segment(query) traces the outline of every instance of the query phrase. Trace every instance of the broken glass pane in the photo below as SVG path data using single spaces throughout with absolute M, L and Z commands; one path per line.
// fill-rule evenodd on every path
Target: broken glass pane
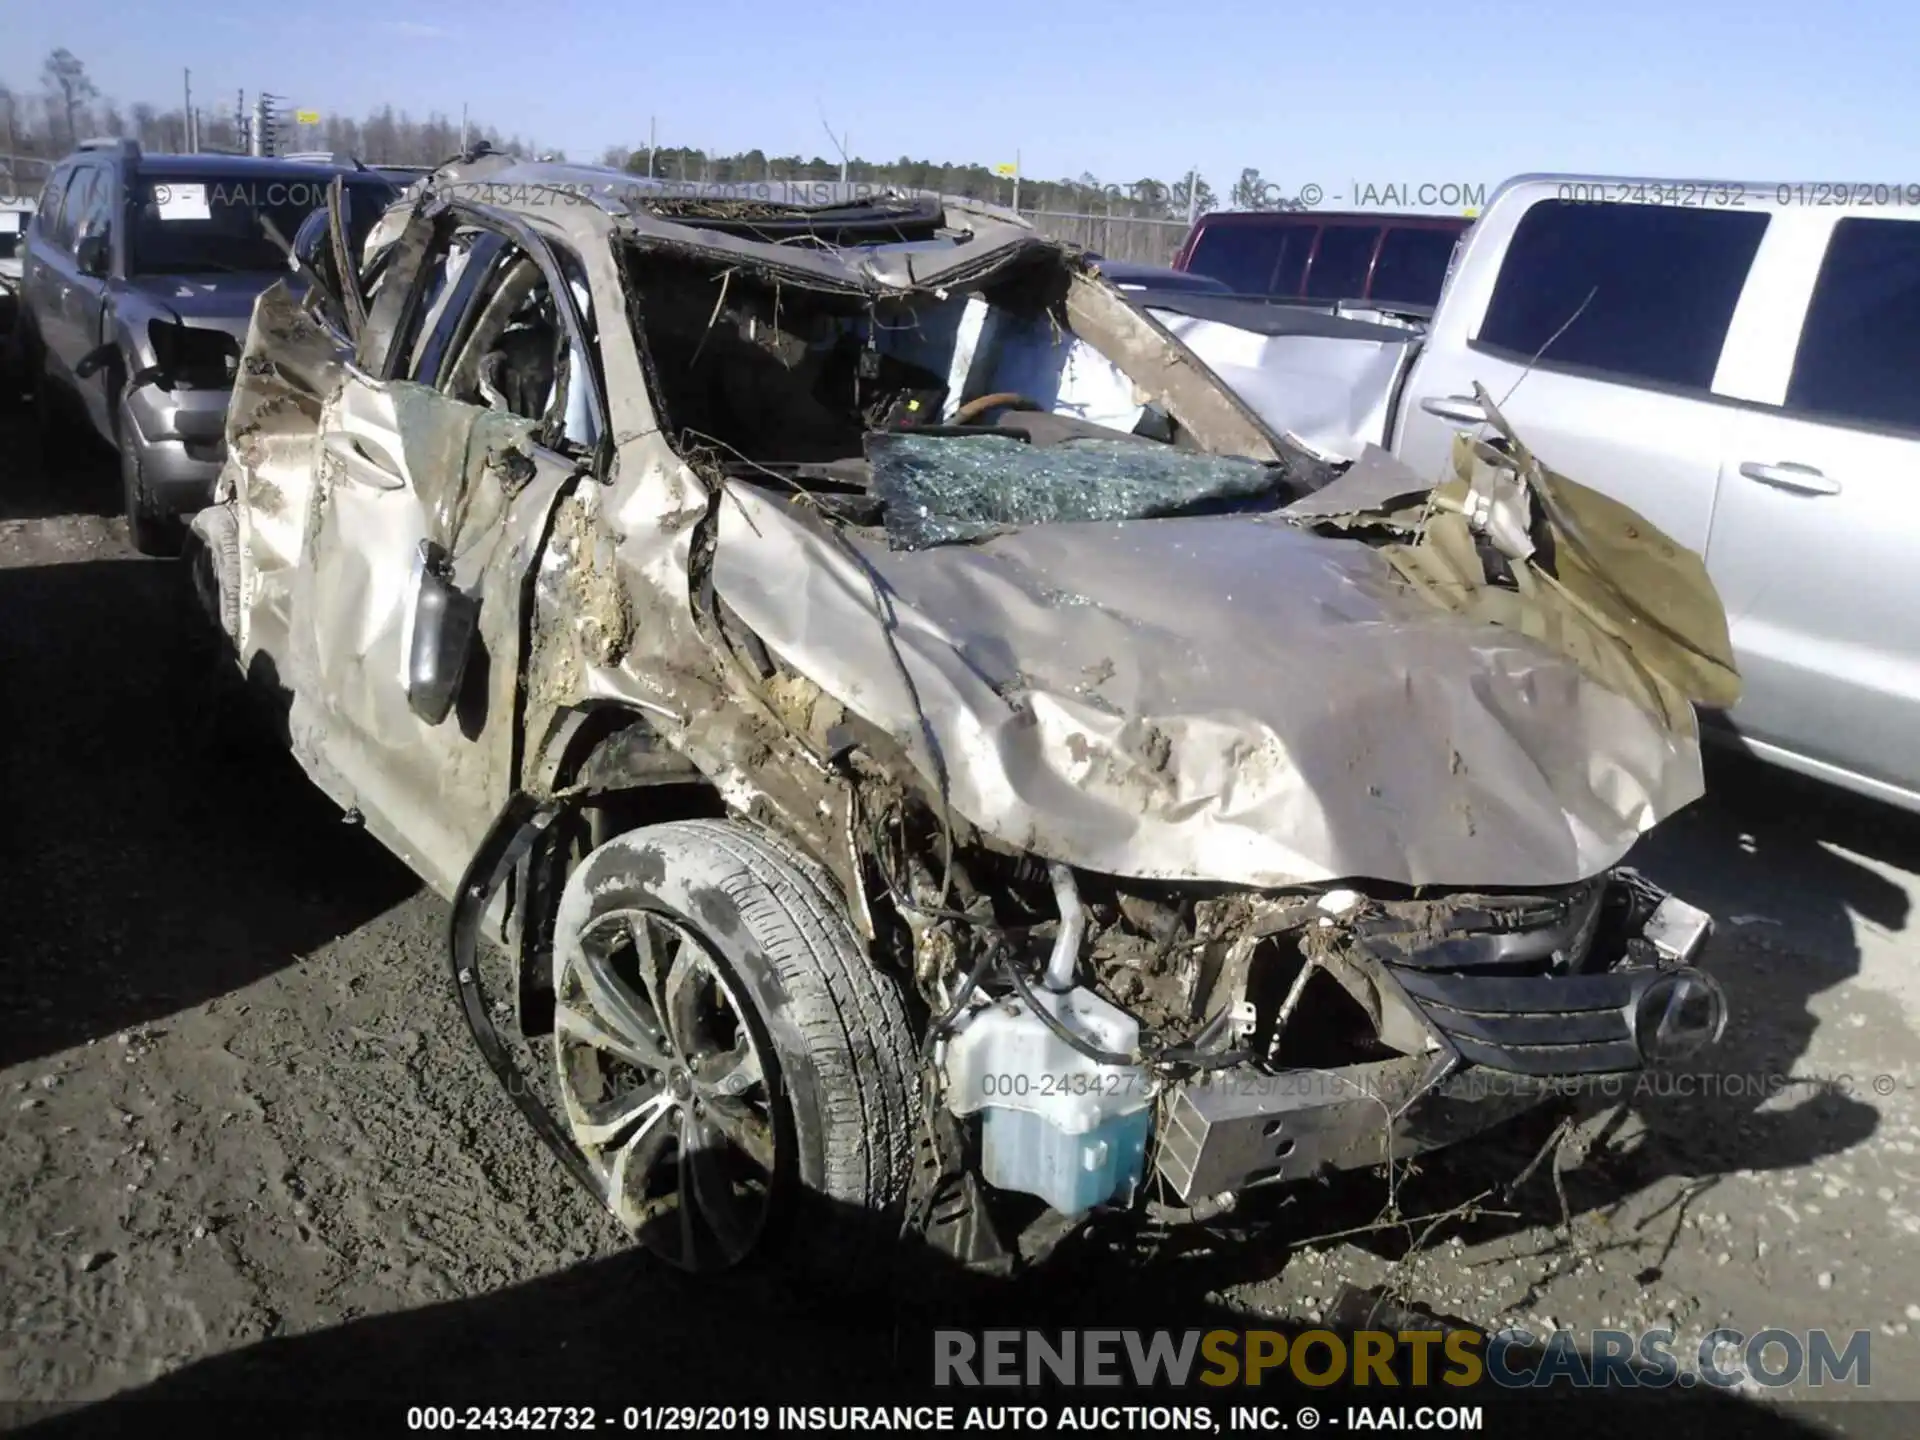
M 1080 438 L 1045 447 L 998 436 L 934 436 L 878 432 L 866 437 L 873 492 L 886 505 L 885 522 L 890 548 L 903 551 L 973 541 L 1027 525 L 1080 521 L 1111 521 L 1275 508 L 1293 495 L 1284 468 L 1243 457 L 1207 455 L 1139 441 Z

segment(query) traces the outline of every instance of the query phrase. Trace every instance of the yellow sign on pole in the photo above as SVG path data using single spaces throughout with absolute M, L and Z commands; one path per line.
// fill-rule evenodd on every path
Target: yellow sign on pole
M 303 109 L 296 111 L 296 122 L 303 125 L 316 125 L 320 123 L 320 113 L 316 110 Z
M 1001 163 L 994 166 L 996 174 L 1007 177 L 1012 177 L 1018 174 L 1018 163 Z

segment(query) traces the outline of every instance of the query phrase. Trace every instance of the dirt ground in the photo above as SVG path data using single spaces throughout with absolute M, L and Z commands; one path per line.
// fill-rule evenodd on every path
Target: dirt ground
M 715 1398 L 709 1389 L 893 1364 L 884 1305 L 853 1319 L 755 1277 L 698 1291 L 632 1253 L 546 1156 L 479 1060 L 444 981 L 444 907 L 276 757 L 217 762 L 198 744 L 196 682 L 181 666 L 173 566 L 133 556 L 118 518 L 112 460 L 67 443 L 49 465 L 31 421 L 17 407 L 0 414 L 0 749 L 7 803 L 0 967 L 0 1401 L 88 1401 L 159 1382 L 172 1395 L 356 1393 L 467 1399 L 484 1390 L 560 1405 L 590 1387 L 637 1404 Z M 1018 1288 L 919 1292 L 920 1314 L 1013 1314 L 1030 1324 L 1109 1323 L 1131 1307 L 1157 1324 L 1239 1313 L 1310 1323 L 1343 1283 L 1396 1285 L 1410 1300 L 1481 1325 L 1675 1327 L 1682 1355 L 1715 1325 L 1872 1332 L 1872 1397 L 1920 1401 L 1920 1126 L 1916 1114 L 1920 949 L 1910 939 L 1920 822 L 1731 760 L 1713 765 L 1713 794 L 1648 844 L 1641 864 L 1721 919 L 1712 959 L 1735 1005 L 1727 1040 L 1709 1064 L 1637 1097 L 1624 1143 L 1565 1180 L 1570 1229 L 1545 1171 L 1509 1200 L 1496 1193 L 1540 1143 L 1544 1123 L 1523 1122 L 1399 1178 L 1398 1204 L 1411 1217 L 1440 1213 L 1491 1190 L 1474 1220 L 1395 1227 L 1330 1239 L 1379 1215 L 1386 1186 L 1366 1175 L 1259 1200 L 1237 1233 L 1158 1244 L 1091 1239 Z

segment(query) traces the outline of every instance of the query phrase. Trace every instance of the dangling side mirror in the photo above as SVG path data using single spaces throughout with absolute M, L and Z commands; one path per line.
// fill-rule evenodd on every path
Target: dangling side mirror
M 444 721 L 456 701 L 475 639 L 480 601 L 457 588 L 450 557 L 444 548 L 429 540 L 422 540 L 413 569 L 414 601 L 405 653 L 407 657 L 406 690 L 410 710 L 431 726 Z

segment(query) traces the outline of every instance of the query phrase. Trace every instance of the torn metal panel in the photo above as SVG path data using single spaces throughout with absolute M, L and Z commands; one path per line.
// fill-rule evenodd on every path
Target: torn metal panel
M 1415 530 L 1426 506 L 1432 484 L 1419 478 L 1405 463 L 1378 446 L 1366 446 L 1357 460 L 1329 483 L 1285 506 L 1284 515 L 1321 529 L 1349 530 L 1379 525 L 1409 533 Z
M 922 737 L 921 711 L 942 753 L 956 812 L 1006 843 L 1103 874 L 1273 887 L 1359 875 L 1404 884 L 1562 884 L 1613 865 L 1642 831 L 1702 793 L 1697 744 L 1525 635 L 1451 615 L 1417 596 L 1372 547 L 1314 536 L 1269 516 L 1041 525 L 971 546 L 902 553 L 862 538 L 832 536 L 799 508 L 733 485 L 720 508 L 714 586 L 776 654 L 899 742 L 929 780 L 939 773 Z M 889 657 L 888 626 L 913 683 L 910 693 Z
M 1740 685 L 1723 608 L 1700 557 L 1666 536 L 1633 510 L 1538 464 L 1480 389 L 1477 395 L 1502 439 L 1499 446 L 1461 435 L 1455 442 L 1453 475 L 1417 505 L 1408 502 L 1422 484 L 1408 467 L 1377 449 L 1333 485 L 1286 508 L 1283 517 L 1325 532 L 1377 528 L 1400 536 L 1380 552 L 1418 593 L 1440 608 L 1531 636 L 1568 658 L 1604 685 L 1632 699 L 1681 735 L 1696 734 L 1695 703 L 1723 709 L 1737 701 Z M 1491 564 L 1479 541 L 1496 552 Z
M 1265 333 L 1218 318 L 1151 306 L 1148 312 L 1186 346 L 1275 432 L 1293 437 L 1318 454 L 1345 460 L 1356 460 L 1368 446 L 1385 444 L 1394 398 L 1418 348 L 1421 336 L 1402 327 L 1331 319 L 1307 312 L 1323 333 L 1307 325 L 1292 333 Z
M 216 489 L 216 501 L 231 505 L 237 522 L 244 581 L 242 595 L 235 598 L 240 629 L 234 638 L 244 664 L 262 649 L 274 652 L 287 633 L 287 580 L 300 562 L 314 490 L 315 430 L 325 397 L 337 386 L 347 356 L 341 341 L 310 318 L 284 281 L 267 288 L 256 303 L 226 417 L 227 456 Z
M 1131 305 L 1116 289 L 1092 275 L 1077 271 L 1071 276 L 1066 301 L 1069 322 L 1074 332 L 1103 353 L 1208 450 L 1266 460 L 1284 460 L 1288 453 L 1277 437 L 1243 401 L 1212 376 L 1194 354 L 1146 312 Z
M 778 234 L 731 233 L 707 222 L 742 218 L 741 201 L 759 201 L 763 220 L 779 220 L 781 210 L 829 212 L 838 207 L 924 201 L 908 192 L 869 186 L 771 182 L 743 198 L 740 185 L 703 187 L 610 173 L 598 167 L 527 163 L 496 155 L 444 167 L 434 175 L 434 188 L 454 198 L 520 195 L 515 208 L 565 230 L 584 228 L 595 220 L 612 218 L 623 232 L 653 241 L 695 247 L 765 274 L 780 273 L 860 293 L 898 292 L 960 283 L 1017 260 L 1020 252 L 1055 254 L 1058 248 L 1015 213 L 976 201 L 941 196 L 942 234 L 956 238 L 920 248 L 871 245 L 824 246 L 781 244 Z M 873 235 L 877 241 L 893 240 L 884 226 Z
M 703 493 L 689 489 L 684 471 L 654 462 L 616 488 L 585 484 L 560 504 L 538 568 L 527 673 L 526 731 L 541 735 L 566 711 L 597 702 L 618 702 L 641 712 L 661 743 L 686 756 L 734 810 L 791 834 L 827 865 L 850 896 L 860 891 L 850 837 L 851 791 L 845 779 L 825 764 L 816 719 L 822 712 L 801 676 L 771 687 L 731 666 L 696 617 L 691 582 L 696 526 L 710 513 Z

